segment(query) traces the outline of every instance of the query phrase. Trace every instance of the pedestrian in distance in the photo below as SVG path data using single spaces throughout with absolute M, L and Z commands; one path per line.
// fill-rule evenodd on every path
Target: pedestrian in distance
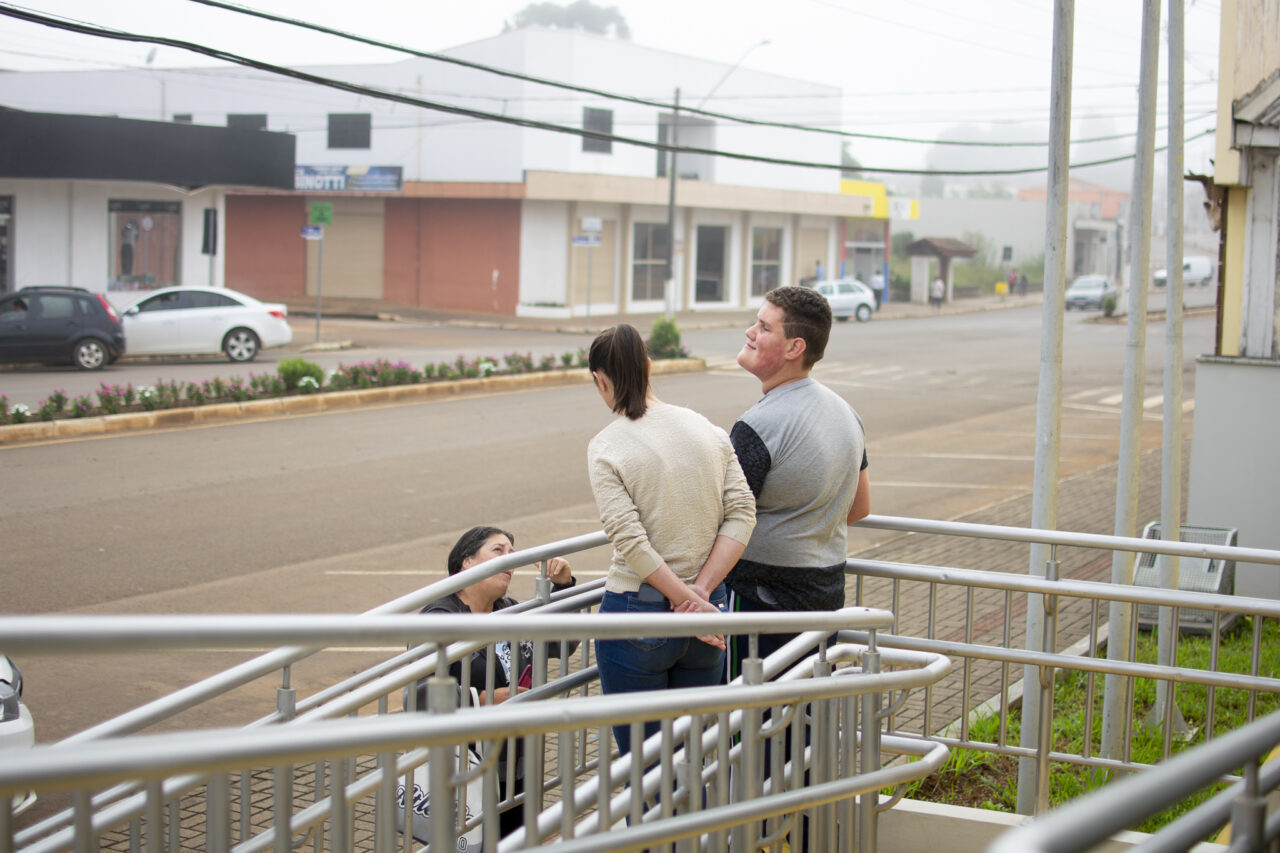
M 614 549 L 599 613 L 721 612 L 728 608 L 728 594 L 722 580 L 742 554 L 755 525 L 755 503 L 727 434 L 695 411 L 661 402 L 650 387 L 650 363 L 643 339 L 633 326 L 622 324 L 603 331 L 590 346 L 587 363 L 597 391 L 616 418 L 592 439 L 588 448 L 588 471 L 602 526 Z M 605 694 L 720 684 L 724 679 L 725 641 L 721 636 L 596 640 L 601 687 Z M 614 727 L 614 737 L 621 755 L 631 750 L 629 725 Z M 645 738 L 659 730 L 657 720 L 644 723 Z
M 929 303 L 936 311 L 940 311 L 943 301 L 945 293 L 945 284 L 940 276 L 934 279 L 930 285 L 929 294 Z

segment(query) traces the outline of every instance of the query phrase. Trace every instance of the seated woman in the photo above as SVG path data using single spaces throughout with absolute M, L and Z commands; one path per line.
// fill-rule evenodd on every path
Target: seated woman
M 489 647 L 483 647 L 470 655 L 469 684 L 462 685 L 463 669 L 462 660 L 450 664 L 450 674 L 460 685 L 471 690 L 474 704 L 488 705 L 503 702 L 529 685 L 525 674 L 530 673 L 534 655 L 533 641 L 521 641 L 514 654 L 510 642 L 501 641 L 492 646 L 496 656 L 492 692 L 485 691 Z M 515 600 L 506 595 L 514 570 L 508 570 L 472 584 L 457 592 L 427 604 L 421 613 L 463 613 L 490 614 L 516 604 Z M 447 568 L 451 575 L 514 551 L 514 535 L 494 526 L 476 526 L 464 533 L 454 545 L 448 557 Z M 498 795 L 500 802 L 523 791 L 523 763 L 520 759 L 518 745 L 514 790 L 507 792 L 506 745 L 499 758 Z M 555 592 L 576 585 L 569 563 L 562 558 L 554 557 L 547 561 L 547 573 Z M 505 836 L 522 825 L 520 809 L 511 807 L 500 814 L 501 834 Z M 427 708 L 427 678 L 422 678 L 416 685 L 417 709 Z M 548 656 L 560 655 L 561 643 L 548 644 Z M 570 654 L 578 644 L 572 643 L 567 649 Z M 512 674 L 517 665 L 521 668 L 519 673 Z

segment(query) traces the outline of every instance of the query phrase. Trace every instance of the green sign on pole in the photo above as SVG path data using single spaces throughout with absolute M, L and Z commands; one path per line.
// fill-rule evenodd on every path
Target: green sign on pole
M 310 225 L 332 225 L 333 217 L 333 204 L 329 202 L 312 202 L 310 205 Z

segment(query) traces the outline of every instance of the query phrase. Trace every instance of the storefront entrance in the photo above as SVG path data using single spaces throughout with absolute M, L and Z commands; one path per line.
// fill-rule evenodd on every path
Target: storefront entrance
M 725 302 L 725 283 L 727 227 L 702 225 L 697 227 L 695 302 Z

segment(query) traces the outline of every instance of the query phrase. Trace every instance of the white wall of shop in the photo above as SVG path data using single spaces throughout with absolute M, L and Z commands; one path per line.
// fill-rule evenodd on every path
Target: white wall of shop
M 522 215 L 520 247 L 520 290 L 519 301 L 521 308 L 536 306 L 541 303 L 567 307 L 568 255 L 569 242 L 567 203 L 561 202 L 525 200 L 522 205 Z
M 0 179 L 0 195 L 13 196 L 13 238 L 12 271 L 14 288 L 44 284 L 66 284 L 106 293 L 111 263 L 108 203 L 113 199 L 180 202 L 182 220 L 178 281 L 187 285 L 224 285 L 222 255 L 225 225 L 223 192 L 212 190 L 189 194 L 171 187 L 146 183 L 15 179 Z M 218 253 L 212 257 L 202 254 L 203 212 L 207 206 L 218 210 Z M 112 294 L 113 303 L 126 304 L 134 300 L 132 294 Z

